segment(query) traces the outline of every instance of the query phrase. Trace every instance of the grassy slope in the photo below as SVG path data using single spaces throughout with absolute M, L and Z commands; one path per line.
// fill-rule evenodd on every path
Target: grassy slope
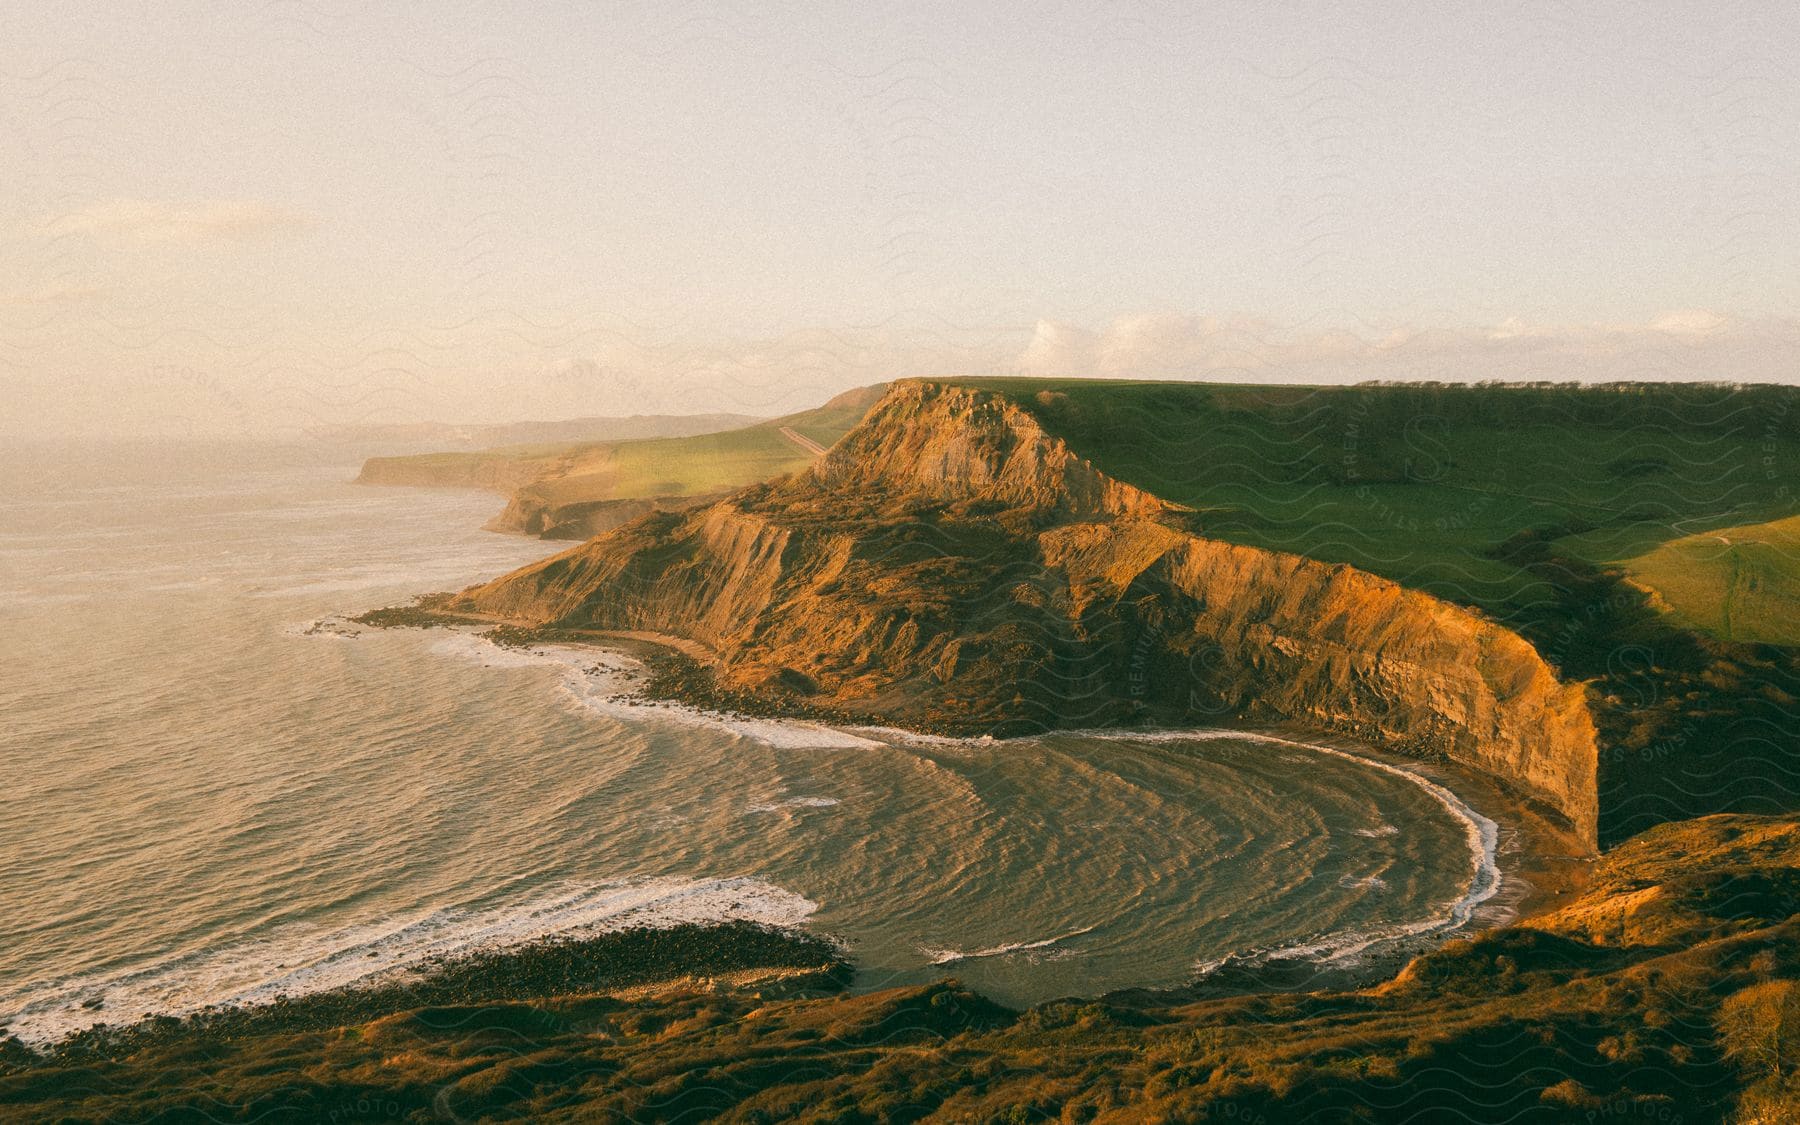
M 1493 609 L 1544 596 L 1537 579 L 1493 554 L 1501 543 L 1527 528 L 1600 528 L 1565 544 L 1590 563 L 1612 561 L 1621 536 L 1648 546 L 1697 531 L 1791 515 L 1800 505 L 1800 433 L 1791 425 L 1771 436 L 1754 422 L 1735 434 L 1704 425 L 1720 412 L 1684 387 L 1649 392 L 1660 399 L 1622 424 L 1606 424 L 1559 407 L 1556 392 L 1498 388 L 1445 388 L 1438 403 L 1409 396 L 1409 387 L 1284 387 L 998 379 L 966 382 L 1008 392 L 1104 472 L 1200 510 L 1199 529 L 1208 536 L 1352 564 L 1462 603 Z M 1542 406 L 1516 421 L 1501 421 L 1500 409 L 1533 396 Z
M 828 445 L 850 428 L 861 415 L 844 409 L 821 409 L 732 431 L 694 437 L 614 443 L 577 452 L 570 466 L 560 474 L 526 487 L 554 506 L 597 499 L 645 499 L 655 497 L 701 495 L 743 486 L 803 468 L 815 458 L 779 430 L 788 425 Z
M 858 422 L 877 396 L 878 388 L 845 394 L 818 408 L 734 430 L 691 436 L 543 446 L 517 446 L 471 453 L 437 453 L 393 460 L 449 474 L 479 461 L 505 462 L 519 469 L 519 475 L 508 479 L 528 479 L 518 491 L 553 507 L 590 501 L 703 495 L 740 487 L 805 467 L 814 456 L 780 432 L 787 426 L 827 447 Z
M 387 995 L 349 1021 L 320 1020 L 304 1000 L 273 1014 L 78 1046 L 46 1061 L 0 1052 L 0 1120 L 291 1120 L 295 1119 L 741 1121 L 1480 1121 L 1792 1121 L 1800 1106 L 1795 1037 L 1800 1020 L 1800 821 L 1723 817 L 1665 826 L 1604 860 L 1587 895 L 1552 917 L 1445 946 L 1375 990 L 1205 998 L 1168 995 L 1054 1002 L 1017 1014 L 949 983 L 863 995 L 792 998 L 746 986 L 547 996 L 533 988 L 511 998 Z M 567 982 L 577 970 L 615 976 L 601 964 L 557 958 L 547 978 Z M 819 951 L 774 945 L 780 965 L 823 965 Z
M 1800 516 L 1758 524 L 1728 527 L 1663 542 L 1637 556 L 1617 559 L 1636 583 L 1653 591 L 1676 620 L 1728 640 L 1800 646 Z

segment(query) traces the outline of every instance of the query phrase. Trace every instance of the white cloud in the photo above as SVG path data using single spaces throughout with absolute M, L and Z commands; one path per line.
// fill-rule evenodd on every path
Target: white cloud
M 45 220 L 36 229 L 36 233 L 49 235 L 82 234 L 113 240 L 145 244 L 220 241 L 247 242 L 303 230 L 313 224 L 308 213 L 284 204 L 253 200 L 156 201 L 135 199 L 115 199 L 95 203 Z
M 1651 320 L 1650 327 L 1654 330 L 1676 335 L 1709 335 L 1730 327 L 1729 319 L 1712 311 L 1700 309 L 1672 310 Z
M 1792 358 L 1800 352 L 1800 321 L 1780 318 L 1744 320 L 1706 309 L 1669 311 L 1638 323 L 1543 324 L 1512 316 L 1490 326 L 1427 329 L 1403 324 L 1285 333 L 1260 319 L 1158 314 L 1121 316 L 1098 330 L 1040 320 L 1027 346 L 1017 354 L 1012 367 L 1024 375 L 1318 381 L 1339 382 L 1373 379 L 1731 380 L 1796 382 L 1800 377 Z
M 1077 376 L 1098 369 L 1098 334 L 1069 325 L 1047 320 L 1039 320 L 1030 341 L 1018 358 L 1017 365 L 1023 371 L 1042 376 Z

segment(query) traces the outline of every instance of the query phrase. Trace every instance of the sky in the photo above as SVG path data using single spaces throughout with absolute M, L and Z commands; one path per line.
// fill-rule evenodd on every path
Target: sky
M 0 7 L 0 434 L 261 435 L 364 422 L 509 420 L 658 412 L 782 413 L 884 378 L 955 373 L 1337 382 L 1374 378 L 1724 379 L 1800 382 L 1800 15 L 1793 3 L 1394 3 L 728 4 L 185 2 Z

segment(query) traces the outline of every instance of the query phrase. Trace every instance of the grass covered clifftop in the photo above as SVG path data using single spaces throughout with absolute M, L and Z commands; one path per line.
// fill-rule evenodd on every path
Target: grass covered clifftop
M 1496 546 L 1527 529 L 1561 529 L 1575 558 L 1600 565 L 1687 535 L 1796 514 L 1800 507 L 1800 387 L 1715 384 L 1412 384 L 1318 387 L 1070 380 L 953 380 L 1007 396 L 1102 472 L 1200 512 L 1200 525 L 1209 537 L 1350 564 L 1463 604 L 1500 608 L 1544 598 L 1543 581 L 1496 556 Z
M 430 487 L 475 488 L 505 492 L 544 473 L 551 472 L 584 449 L 630 441 L 681 438 L 744 428 L 762 420 L 735 414 L 698 414 L 694 415 L 640 415 L 624 417 L 575 419 L 558 423 L 525 423 L 459 427 L 436 424 L 355 426 L 317 431 L 311 436 L 327 441 L 438 446 L 431 452 L 371 457 L 364 462 L 357 483 Z
M 1626 556 L 1614 562 L 1675 621 L 1708 635 L 1736 642 L 1800 647 L 1800 515 L 1762 523 L 1718 528 L 1675 539 L 1659 539 L 1641 554 L 1630 554 L 1638 545 L 1588 548 Z
M 0 1121 L 456 1120 L 1153 1122 L 1444 1121 L 1580 1122 L 1602 1120 L 1774 1123 L 1800 1115 L 1800 921 L 1800 820 L 1722 815 L 1658 828 L 1605 858 L 1585 895 L 1552 915 L 1448 945 L 1413 962 L 1395 981 L 1363 991 L 1236 995 L 1133 994 L 1047 1003 L 1020 1013 L 1001 1008 L 951 982 L 859 995 L 799 995 L 777 975 L 617 986 L 603 964 L 559 976 L 561 991 L 445 998 L 382 994 L 362 1010 L 305 1022 L 264 1017 L 154 1029 L 119 1051 L 100 1043 L 48 1056 L 0 1050 Z M 802 947 L 768 958 L 775 966 L 821 967 L 819 951 Z M 693 971 L 671 956 L 664 979 Z

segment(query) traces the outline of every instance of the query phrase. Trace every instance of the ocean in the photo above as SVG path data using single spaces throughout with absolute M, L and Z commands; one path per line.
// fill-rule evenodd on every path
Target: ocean
M 480 531 L 502 502 L 493 494 L 353 486 L 359 457 L 331 446 L 36 445 L 0 451 L 0 861 L 0 1025 L 33 1042 L 85 1026 L 328 988 L 400 972 L 430 955 L 620 926 L 735 917 L 803 927 L 841 939 L 858 967 L 859 989 L 953 976 L 1007 1004 L 1186 982 L 1220 962 L 1270 956 L 1353 957 L 1374 941 L 1441 932 L 1463 921 L 1494 892 L 1495 825 L 1416 772 L 1293 742 L 1201 731 L 1129 737 L 1079 733 L 994 742 L 739 719 L 632 702 L 636 663 L 619 653 L 583 648 L 500 649 L 468 630 L 366 630 L 346 618 L 427 591 L 457 589 L 552 553 L 561 545 Z

